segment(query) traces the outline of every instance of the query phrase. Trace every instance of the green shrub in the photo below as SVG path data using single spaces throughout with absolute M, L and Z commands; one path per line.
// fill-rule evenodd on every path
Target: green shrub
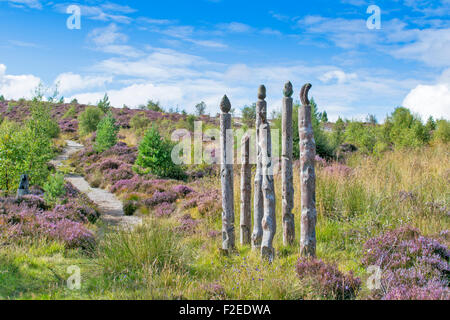
M 434 133 L 434 139 L 443 143 L 449 143 L 450 141 L 450 121 L 444 120 L 440 120 L 438 121 L 437 122 L 437 127 L 435 132 Z
M 146 107 L 147 110 L 158 112 L 163 112 L 165 111 L 161 108 L 159 100 L 158 102 L 155 102 L 151 100 L 149 100 Z
M 97 107 L 105 113 L 105 114 L 109 112 L 111 108 L 108 95 L 105 92 L 104 98 L 98 102 Z
M 139 152 L 136 164 L 146 169 L 150 172 L 163 178 L 184 179 L 186 176 L 181 167 L 173 162 L 171 156 L 173 147 L 174 147 L 173 143 L 168 140 L 162 138 L 157 130 L 153 127 L 147 131 L 139 147 Z
M 138 203 L 137 201 L 129 200 L 130 201 L 125 201 L 123 207 L 124 214 L 127 216 L 133 216 L 136 211 L 137 211 L 138 207 Z
M 119 130 L 118 126 L 116 126 L 115 121 L 116 121 L 112 115 L 113 114 L 109 114 L 105 117 L 98 123 L 97 130 L 96 140 L 94 146 L 94 150 L 98 152 L 102 152 L 109 149 L 117 143 L 117 134 Z
M 87 107 L 85 111 L 80 114 L 78 118 L 79 122 L 79 127 L 80 135 L 84 136 L 90 133 L 95 132 L 100 121 L 104 115 L 103 111 L 97 107 Z
M 4 102 L 5 100 L 4 96 L 2 95 L 0 95 L 0 102 Z
M 137 114 L 131 118 L 130 123 L 131 128 L 135 130 L 140 130 L 148 127 L 150 123 L 150 121 L 146 116 L 144 113 L 141 113 Z
M 44 197 L 47 203 L 51 203 L 52 204 L 56 203 L 57 199 L 66 193 L 64 186 L 65 184 L 64 179 L 64 175 L 61 173 L 57 173 L 53 175 L 49 175 L 47 183 L 43 187 L 45 192 Z
M 72 105 L 67 111 L 64 115 L 62 119 L 75 118 L 77 114 L 75 106 Z

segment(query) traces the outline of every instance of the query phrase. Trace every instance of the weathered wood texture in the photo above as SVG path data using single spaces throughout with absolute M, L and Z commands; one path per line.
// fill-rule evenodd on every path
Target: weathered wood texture
M 241 153 L 242 157 L 241 176 L 241 186 L 240 219 L 240 230 L 241 228 L 240 239 L 241 245 L 249 245 L 251 242 L 251 179 L 250 150 L 250 136 L 244 135 L 242 142 L 242 148 Z
M 265 100 L 266 96 L 266 90 L 265 86 L 261 85 L 258 91 L 258 100 L 256 104 L 256 154 L 257 152 L 256 171 L 254 181 L 254 217 L 253 221 L 254 225 L 252 237 L 252 248 L 257 250 L 261 247 L 261 243 L 263 234 L 262 222 L 263 216 L 263 207 L 262 176 L 262 155 L 259 140 L 259 133 L 260 129 L 261 121 L 259 114 L 263 114 L 265 118 L 267 114 L 267 104 Z
M 262 223 L 263 229 L 263 235 L 261 245 L 261 253 L 263 258 L 271 262 L 273 261 L 275 253 L 273 246 L 273 240 L 276 233 L 276 203 L 272 162 L 272 147 L 270 126 L 264 114 L 260 113 L 261 124 L 259 134 L 259 139 L 262 156 L 262 180 L 263 202 L 264 206 Z
M 316 204 L 316 187 L 315 164 L 315 151 L 316 147 L 311 119 L 311 106 L 308 97 L 308 93 L 311 87 L 309 83 L 302 88 L 300 97 L 302 104 L 299 111 L 299 124 L 300 146 L 300 166 L 301 196 L 301 236 L 300 243 L 302 256 L 310 256 L 314 257 L 316 254 L 316 223 L 317 219 Z
M 295 238 L 295 220 L 292 211 L 294 207 L 293 167 L 293 129 L 292 125 L 293 103 L 292 95 L 293 91 L 292 85 L 289 81 L 285 86 L 284 91 L 284 96 L 282 106 L 282 212 L 283 234 L 283 242 L 285 246 L 294 244 Z
M 234 225 L 235 221 L 234 204 L 233 164 L 233 143 L 234 141 L 232 131 L 231 132 L 232 117 L 230 113 L 231 105 L 226 95 L 223 97 L 220 107 L 222 111 L 220 119 L 221 135 L 220 141 L 221 147 L 221 174 L 222 196 L 222 204 L 223 208 L 222 219 L 222 250 L 229 251 L 235 248 L 235 229 Z

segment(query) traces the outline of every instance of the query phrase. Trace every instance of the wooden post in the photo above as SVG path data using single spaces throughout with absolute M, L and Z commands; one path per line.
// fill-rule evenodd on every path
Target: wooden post
M 242 157 L 241 180 L 241 196 L 240 229 L 241 227 L 240 239 L 241 245 L 249 245 L 251 242 L 251 176 L 250 153 L 250 135 L 244 135 L 242 143 L 242 152 L 241 150 Z
M 261 251 L 262 257 L 270 262 L 273 261 L 275 254 L 273 246 L 273 240 L 276 233 L 276 210 L 275 212 L 276 203 L 274 185 L 272 161 L 272 147 L 270 125 L 267 120 L 265 113 L 261 112 L 259 115 L 261 121 L 259 141 L 262 154 L 262 180 L 263 202 L 264 206 L 262 223 L 263 231 L 263 235 L 261 245 Z
M 301 218 L 301 236 L 300 243 L 302 256 L 313 257 L 316 255 L 316 223 L 317 219 L 316 204 L 315 159 L 316 147 L 311 119 L 311 106 L 308 97 L 308 93 L 312 84 L 307 84 L 302 87 L 300 97 L 302 105 L 299 111 L 299 125 L 300 147 L 300 167 L 301 173 L 300 177 L 301 185 L 301 207 L 302 211 Z
M 256 250 L 260 250 L 263 233 L 262 220 L 264 215 L 263 210 L 264 203 L 263 203 L 262 180 L 262 155 L 259 141 L 260 137 L 259 134 L 260 130 L 261 120 L 259 115 L 263 114 L 265 118 L 267 114 L 267 104 L 265 100 L 266 96 L 266 89 L 264 85 L 260 85 L 258 92 L 258 100 L 256 104 L 256 145 L 257 161 L 255 177 L 254 182 L 254 222 L 253 220 L 254 225 L 252 237 L 252 248 Z
M 283 232 L 283 243 L 285 246 L 294 244 L 295 238 L 295 223 L 294 216 L 292 212 L 294 205 L 293 169 L 293 131 L 292 124 L 293 104 L 292 93 L 293 95 L 293 90 L 291 82 L 285 83 L 282 111 L 282 210 Z
M 223 237 L 222 248 L 225 251 L 229 251 L 235 248 L 235 229 L 234 224 L 235 220 L 234 207 L 234 196 L 233 173 L 233 144 L 234 140 L 231 128 L 232 117 L 229 113 L 231 109 L 231 105 L 227 96 L 225 95 L 222 100 L 220 106 L 222 112 L 220 117 L 221 135 L 220 144 L 221 142 L 221 173 L 222 195 L 222 204 L 223 208 L 222 219 L 222 239 Z

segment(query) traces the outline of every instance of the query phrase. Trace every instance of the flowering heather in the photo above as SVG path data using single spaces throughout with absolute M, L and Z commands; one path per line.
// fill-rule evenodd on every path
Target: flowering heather
M 18 240 L 24 238 L 46 238 L 50 240 L 56 240 L 64 242 L 68 248 L 90 248 L 94 243 L 94 235 L 84 227 L 82 223 L 70 220 L 58 211 L 44 211 L 34 207 L 29 207 L 25 203 L 8 208 L 8 212 L 0 214 L 0 238 L 4 241 Z
M 199 221 L 193 219 L 190 214 L 187 214 L 180 218 L 179 217 L 180 226 L 176 227 L 175 231 L 178 232 L 190 234 L 194 234 L 199 223 Z
M 210 238 L 214 239 L 220 236 L 221 234 L 221 232 L 220 231 L 212 230 L 214 231 L 209 231 L 207 235 Z
M 379 266 L 382 271 L 382 280 L 381 278 L 382 289 L 377 291 L 373 295 L 374 298 L 388 299 L 417 299 L 421 300 L 426 299 L 450 299 L 449 282 L 450 268 L 449 261 L 450 253 L 447 247 L 436 240 L 424 237 L 420 235 L 419 231 L 410 227 L 404 227 L 396 230 L 387 232 L 375 238 L 369 240 L 365 245 L 365 255 L 362 261 L 364 266 Z
M 215 283 L 210 283 L 202 285 L 202 289 L 206 294 L 209 300 L 221 300 L 226 299 L 226 293 L 224 287 L 218 283 L 214 282 Z
M 342 177 L 348 177 L 353 173 L 353 169 L 347 166 L 340 163 L 334 162 L 334 163 L 325 167 L 324 166 L 323 172 L 331 176 Z
M 167 217 L 171 215 L 175 210 L 176 208 L 174 204 L 166 202 L 165 202 L 163 203 L 162 203 L 156 207 L 155 214 L 158 217 Z
M 187 186 L 183 185 L 176 185 L 178 186 L 174 186 L 172 189 L 173 192 L 179 194 L 183 196 L 185 196 L 194 192 L 195 191 L 191 188 Z
M 176 201 L 178 197 L 179 196 L 175 193 L 170 191 L 162 192 L 156 191 L 150 199 L 145 200 L 145 204 L 149 207 L 153 207 L 159 204 L 164 203 L 172 203 Z
M 300 279 L 308 282 L 317 293 L 325 298 L 344 300 L 354 299 L 361 286 L 361 282 L 359 278 L 355 278 L 351 270 L 347 275 L 341 272 L 336 265 L 328 264 L 324 263 L 322 260 L 314 259 L 299 259 L 296 266 L 296 270 L 297 274 Z
M 57 216 L 58 215 L 72 221 L 83 223 L 89 222 L 94 223 L 99 217 L 99 213 L 94 209 L 86 205 L 74 202 L 70 202 L 63 205 L 56 205 L 52 212 Z
M 325 167 L 327 165 L 327 161 L 319 156 L 320 155 L 316 155 L 315 160 L 316 165 L 323 167 Z
M 77 120 L 73 120 L 66 119 L 59 121 L 59 123 L 58 124 L 61 130 L 61 132 L 66 133 L 76 133 L 78 130 L 78 122 Z
M 192 208 L 197 207 L 200 214 L 204 215 L 213 216 L 220 213 L 222 209 L 222 199 L 219 190 L 214 189 L 204 193 L 193 193 L 188 196 L 186 201 L 183 204 L 183 209 L 188 209 Z

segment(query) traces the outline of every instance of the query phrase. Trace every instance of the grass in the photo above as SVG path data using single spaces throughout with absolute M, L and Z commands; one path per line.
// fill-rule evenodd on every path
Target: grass
M 188 211 L 194 218 L 203 219 L 195 234 L 189 235 L 174 232 L 180 212 L 171 218 L 157 219 L 146 216 L 144 226 L 132 232 L 108 232 L 103 236 L 95 252 L 84 252 L 65 249 L 63 245 L 53 242 L 30 243 L 19 246 L 0 247 L 0 297 L 7 299 L 286 299 L 324 299 L 307 283 L 301 282 L 296 276 L 295 265 L 299 255 L 299 175 L 297 167 L 294 177 L 295 186 L 296 244 L 292 247 L 282 247 L 281 202 L 281 175 L 275 175 L 278 228 L 274 243 L 277 255 L 273 264 L 269 265 L 262 261 L 258 253 L 252 251 L 250 247 L 239 245 L 233 254 L 225 256 L 218 251 L 221 239 L 208 237 L 208 231 L 221 229 L 221 215 L 203 217 L 195 208 Z M 360 263 L 363 253 L 363 244 L 369 239 L 384 231 L 406 225 L 410 225 L 419 229 L 424 236 L 435 236 L 450 226 L 448 213 L 441 211 L 429 203 L 440 203 L 448 208 L 450 203 L 450 192 L 448 188 L 450 176 L 450 152 L 448 145 L 438 145 L 417 150 L 388 152 L 379 157 L 353 156 L 347 163 L 354 169 L 349 176 L 327 174 L 325 170 L 317 169 L 317 203 L 318 213 L 317 236 L 318 241 L 317 256 L 325 261 L 337 263 L 341 271 L 353 270 L 362 280 L 363 286 L 358 298 L 363 300 L 368 294 L 365 285 L 366 271 Z M 71 291 L 66 288 L 67 266 L 78 265 L 82 271 L 83 282 L 81 291 Z M 236 237 L 239 240 L 239 175 L 236 171 L 235 183 Z M 206 178 L 194 184 L 205 189 L 219 188 L 219 181 Z M 410 197 L 402 198 L 401 192 L 411 193 Z

